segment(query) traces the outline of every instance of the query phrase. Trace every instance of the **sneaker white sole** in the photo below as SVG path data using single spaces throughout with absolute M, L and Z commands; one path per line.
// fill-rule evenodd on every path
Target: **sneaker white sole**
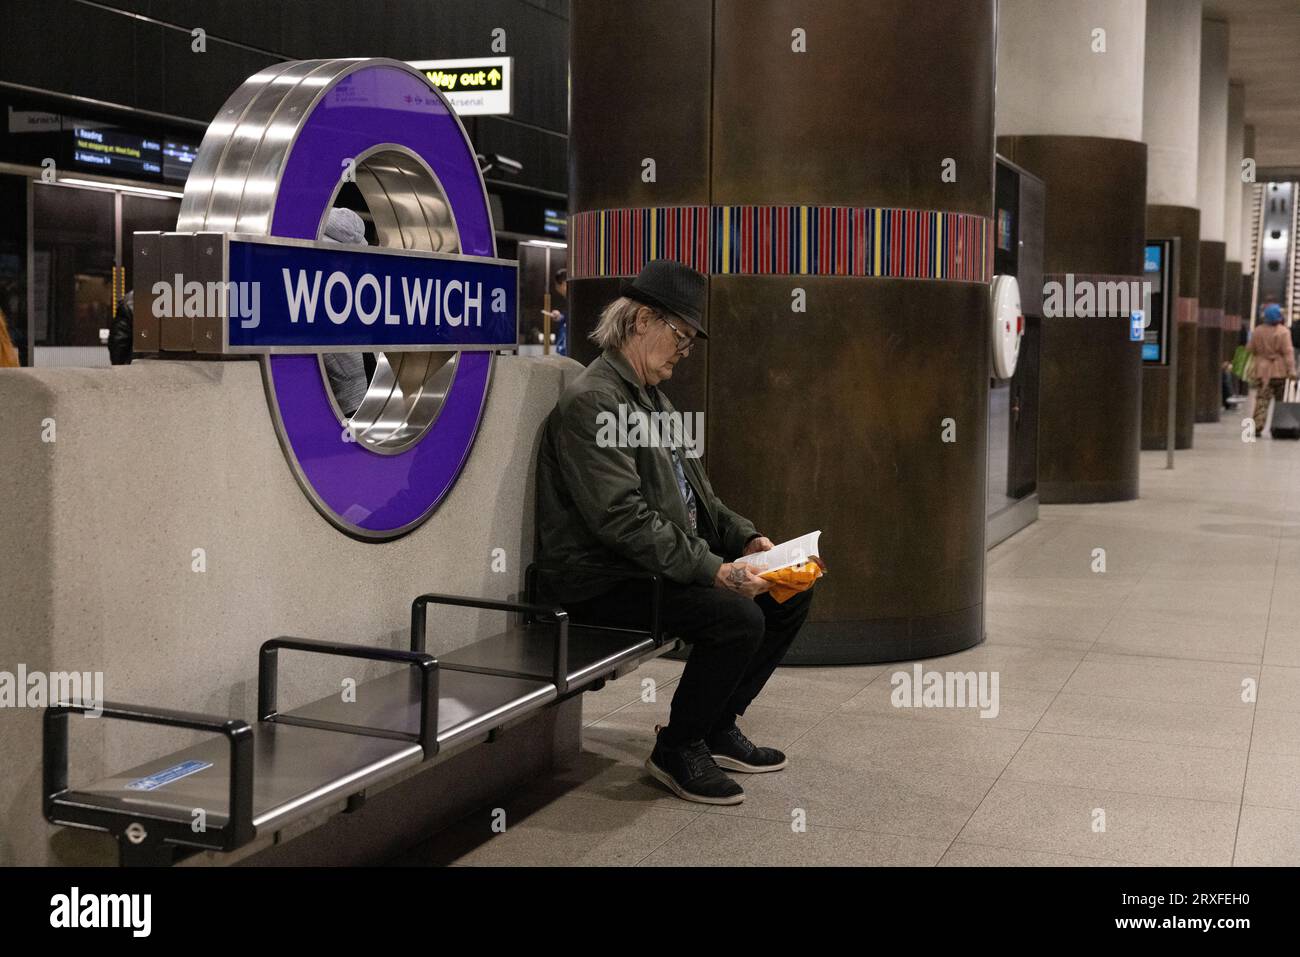
M 668 788 L 677 796 L 682 799 L 693 802 L 715 805 L 735 805 L 743 802 L 744 798 L 743 792 L 734 796 L 714 798 L 690 793 L 680 787 L 671 775 L 653 763 L 652 759 L 647 758 L 644 766 L 649 773 Z
M 713 754 L 713 758 L 720 767 L 726 770 L 747 773 L 761 773 L 778 771 L 786 767 L 789 759 L 783 759 L 779 764 L 767 765 L 751 765 L 734 758 L 725 755 Z

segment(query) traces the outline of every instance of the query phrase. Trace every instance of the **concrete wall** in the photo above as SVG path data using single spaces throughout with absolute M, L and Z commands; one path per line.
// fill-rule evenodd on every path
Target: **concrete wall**
M 542 424 L 577 364 L 570 359 L 498 358 L 480 433 L 457 484 L 431 519 L 406 538 L 386 544 L 360 543 L 338 532 L 315 511 L 293 479 L 270 422 L 258 362 L 141 362 L 111 369 L 0 370 L 0 638 L 0 671 L 103 671 L 105 698 L 255 719 L 257 646 L 279 633 L 404 648 L 412 597 L 429 590 L 502 598 L 518 594 L 533 545 L 533 467 Z M 0 866 L 69 860 L 40 814 L 40 710 L 0 708 Z M 77 719 L 72 722 L 74 785 L 157 756 L 192 740 L 188 733 Z M 288 654 L 280 664 L 283 708 L 336 692 L 342 675 L 363 679 L 379 672 L 340 660 Z M 498 613 L 440 612 L 430 619 L 429 650 L 438 655 L 475 639 L 503 621 Z M 493 549 L 504 549 L 506 572 L 492 572 Z M 193 551 L 205 551 L 206 571 L 195 572 Z M 42 441 L 52 419 L 55 441 Z

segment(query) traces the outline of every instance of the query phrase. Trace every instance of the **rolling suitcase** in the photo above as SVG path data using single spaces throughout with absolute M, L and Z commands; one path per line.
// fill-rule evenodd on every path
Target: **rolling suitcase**
M 1300 439 L 1300 381 L 1289 380 L 1285 387 L 1282 401 L 1275 403 L 1270 431 L 1273 439 Z

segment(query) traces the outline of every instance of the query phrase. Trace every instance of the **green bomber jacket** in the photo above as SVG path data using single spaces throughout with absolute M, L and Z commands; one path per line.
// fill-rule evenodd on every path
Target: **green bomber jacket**
M 661 391 L 658 410 L 626 359 L 616 350 L 606 350 L 567 387 L 545 424 L 537 465 L 537 511 L 538 561 L 550 565 L 588 564 L 616 570 L 651 571 L 677 583 L 711 585 L 724 557 L 713 553 L 705 539 L 689 531 L 689 518 L 676 479 L 670 450 L 662 444 L 610 441 L 622 407 L 623 423 L 636 411 L 649 414 L 676 412 Z M 697 509 L 705 511 L 730 559 L 740 555 L 748 541 L 757 535 L 752 523 L 726 507 L 714 493 L 699 459 L 678 450 L 697 499 Z M 574 571 L 543 576 L 543 594 L 556 601 L 581 601 L 610 589 L 615 579 Z

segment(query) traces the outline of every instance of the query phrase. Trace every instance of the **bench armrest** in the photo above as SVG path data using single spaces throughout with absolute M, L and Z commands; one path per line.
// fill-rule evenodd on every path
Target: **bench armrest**
M 427 640 L 427 605 L 434 604 L 521 613 L 529 620 L 539 617 L 552 620 L 559 627 L 552 664 L 553 670 L 552 679 L 560 696 L 568 692 L 568 615 L 562 608 L 537 604 L 429 593 L 417 597 L 412 603 L 411 620 L 411 652 L 424 653 Z
M 416 739 L 423 749 L 426 759 L 437 753 L 437 725 L 439 694 L 437 658 L 422 652 L 383 648 L 284 636 L 263 642 L 259 654 L 258 679 L 258 712 L 259 720 L 311 726 L 322 726 L 318 722 L 277 713 L 278 650 L 283 649 L 369 660 L 407 664 L 417 671 L 420 681 L 420 708 L 419 729 Z M 354 727 L 360 732 L 383 730 Z M 349 726 L 339 726 L 338 730 L 348 730 Z
M 102 718 L 165 726 L 218 734 L 228 738 L 231 755 L 231 772 L 229 784 L 229 810 L 227 823 L 217 830 L 222 850 L 233 850 L 255 837 L 253 821 L 253 790 L 254 758 L 252 729 L 245 721 L 199 713 L 104 702 L 101 708 L 83 703 L 60 702 L 45 709 L 43 725 L 43 808 L 46 819 L 56 824 L 54 799 L 68 790 L 68 718 L 73 713 L 99 712 Z

